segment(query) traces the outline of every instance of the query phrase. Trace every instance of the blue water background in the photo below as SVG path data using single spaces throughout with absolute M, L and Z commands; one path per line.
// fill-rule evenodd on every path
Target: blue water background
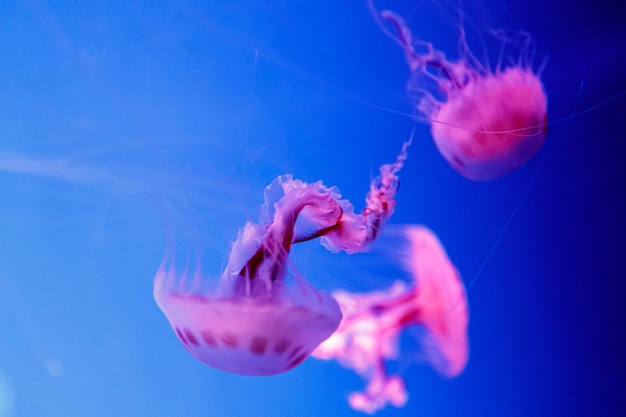
M 129 2 L 46 2 L 35 0 L 0 2 L 0 417 L 197 416 L 305 416 L 358 415 L 347 406 L 347 393 L 365 387 L 361 379 L 334 363 L 310 359 L 286 374 L 262 379 L 230 375 L 200 364 L 182 348 L 152 297 L 152 280 L 164 254 L 169 224 L 175 241 L 201 248 L 205 274 L 217 279 L 238 228 L 256 217 L 265 185 L 281 173 L 338 186 L 360 211 L 369 182 L 380 164 L 392 161 L 415 126 L 415 140 L 401 178 L 401 187 L 392 224 L 421 223 L 435 230 L 470 289 L 470 361 L 462 376 L 445 381 L 409 354 L 394 366 L 406 375 L 410 398 L 405 408 L 386 407 L 379 416 L 618 416 L 626 414 L 625 255 L 625 96 L 605 102 L 626 89 L 626 7 L 618 2 L 535 0 L 465 2 L 466 17 L 479 50 L 481 37 L 492 60 L 499 55 L 485 32 L 489 26 L 528 30 L 538 44 L 537 62 L 549 58 L 542 76 L 549 99 L 550 128 L 544 149 L 521 170 L 491 183 L 470 182 L 450 169 L 434 147 L 427 126 L 406 116 L 414 111 L 404 92 L 408 73 L 401 50 L 377 28 L 364 1 Z M 361 257 L 329 256 L 310 244 L 294 260 L 316 287 L 364 290 L 389 285 L 399 274 Z M 412 20 L 410 28 L 454 57 L 456 53 L 455 8 L 444 2 L 439 9 L 427 1 L 386 4 Z

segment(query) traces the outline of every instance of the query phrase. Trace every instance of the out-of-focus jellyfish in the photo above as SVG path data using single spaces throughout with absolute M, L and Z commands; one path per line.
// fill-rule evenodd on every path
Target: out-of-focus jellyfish
M 319 238 L 328 251 L 354 253 L 364 250 L 376 237 L 383 224 L 393 213 L 398 182 L 397 173 L 402 167 L 410 141 L 405 143 L 395 163 L 380 166 L 380 175 L 371 184 L 363 214 L 356 214 L 348 201 L 342 199 L 337 187 L 326 188 L 321 182 L 307 184 L 288 175 L 280 176 L 266 188 L 259 224 L 248 223 L 240 230 L 217 288 L 214 292 L 203 291 L 202 274 L 197 266 L 191 283 L 187 282 L 187 273 L 177 276 L 173 251 L 168 250 L 154 280 L 154 297 L 186 349 L 199 360 L 213 367 L 229 372 L 248 375 L 270 375 L 285 372 L 302 362 L 317 346 L 334 332 L 340 323 L 342 315 L 338 304 L 332 297 L 314 288 L 290 263 L 288 255 L 293 244 Z
M 502 66 L 502 56 L 493 72 L 488 63 L 481 64 L 469 49 L 462 28 L 459 43 L 460 58 L 456 61 L 449 61 L 443 52 L 437 50 L 428 42 L 413 39 L 402 18 L 389 11 L 382 11 L 381 17 L 392 24 L 398 34 L 394 38 L 404 50 L 411 74 L 408 86 L 409 94 L 417 100 L 417 110 L 431 122 L 431 132 L 438 150 L 453 168 L 467 178 L 480 181 L 495 179 L 519 168 L 532 158 L 540 149 L 547 133 L 547 99 L 538 73 L 533 72 L 528 37 L 516 62 L 509 66 Z M 431 93 L 426 84 L 433 81 L 439 91 Z M 434 96 L 444 97 L 443 102 Z
M 311 355 L 319 359 L 335 359 L 343 366 L 351 369 L 369 381 L 363 392 L 352 393 L 349 398 L 350 407 L 371 414 L 389 404 L 400 407 L 406 403 L 408 397 L 403 378 L 388 372 L 386 361 L 395 359 L 402 355 L 399 348 L 401 332 L 412 326 L 422 326 L 424 330 L 419 337 L 425 360 L 442 376 L 454 377 L 464 369 L 468 359 L 468 311 L 465 291 L 460 276 L 435 235 L 425 227 L 409 226 L 402 231 L 410 244 L 409 251 L 400 254 L 403 265 L 412 276 L 414 282 L 410 285 L 398 280 L 386 290 L 360 294 L 339 291 L 332 294 L 338 301 L 344 316 L 336 332 L 316 349 Z

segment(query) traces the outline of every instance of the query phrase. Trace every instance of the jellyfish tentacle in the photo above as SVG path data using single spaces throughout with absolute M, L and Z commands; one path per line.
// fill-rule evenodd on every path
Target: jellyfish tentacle
M 404 161 L 408 158 L 407 151 L 413 140 L 413 131 L 410 137 L 407 141 L 403 143 L 402 149 L 394 163 L 382 165 L 379 170 L 381 174 L 373 180 L 370 186 L 370 190 L 366 198 L 366 206 L 362 215 L 365 221 L 367 233 L 365 244 L 370 243 L 377 237 L 379 229 L 386 220 L 388 220 L 393 213 L 396 205 L 395 196 L 399 187 L 399 180 L 397 174 L 403 166 Z
M 392 215 L 396 204 L 394 199 L 399 186 L 398 174 L 407 158 L 407 151 L 413 140 L 413 132 L 409 139 L 403 143 L 401 151 L 394 162 L 380 166 L 380 175 L 373 180 L 366 198 L 366 206 L 360 215 L 355 214 L 352 205 L 346 200 L 342 200 L 338 189 L 325 187 L 321 182 L 309 184 L 293 179 L 291 175 L 280 176 L 266 188 L 266 200 L 264 207 L 266 214 L 272 216 L 270 222 L 264 226 L 247 224 L 234 244 L 224 276 L 231 286 L 231 291 L 237 294 L 255 297 L 274 293 L 274 284 L 281 282 L 286 273 L 288 255 L 292 245 L 320 237 L 322 245 L 334 252 L 344 250 L 349 253 L 355 253 L 364 250 L 377 236 L 381 227 Z M 304 234 L 296 230 L 298 218 L 304 216 L 308 223 L 314 225 L 314 231 Z
M 430 43 L 420 42 L 428 51 L 424 54 L 419 54 L 415 52 L 411 33 L 406 26 L 403 19 L 395 13 L 387 10 L 381 11 L 381 17 L 390 22 L 398 34 L 397 41 L 404 50 L 406 59 L 410 69 L 413 72 L 420 70 L 428 74 L 425 67 L 433 67 L 440 71 L 444 77 L 451 82 L 453 88 L 460 89 L 466 84 L 463 79 L 459 79 L 452 67 L 446 59 L 444 54 L 435 50 Z M 431 77 L 442 87 L 442 80 L 438 77 Z
M 271 292 L 274 283 L 280 282 L 286 273 L 287 261 L 292 244 L 300 241 L 295 234 L 296 221 L 303 211 L 307 210 L 309 220 L 324 227 L 314 234 L 327 233 L 340 222 L 342 211 L 331 191 L 319 183 L 309 185 L 293 179 L 289 176 L 284 176 L 277 179 L 284 189 L 284 193 L 274 205 L 273 218 L 270 224 L 266 225 L 261 236 L 258 236 L 258 246 L 245 263 L 234 276 L 236 281 L 234 285 L 236 293 L 257 296 L 262 295 L 249 289 L 252 281 L 260 279 L 264 281 L 266 289 Z M 245 240 L 246 236 L 240 236 L 239 241 Z M 240 259 L 232 257 L 233 262 Z M 227 271 L 234 270 L 227 266 Z M 234 245 L 233 252 L 237 252 Z

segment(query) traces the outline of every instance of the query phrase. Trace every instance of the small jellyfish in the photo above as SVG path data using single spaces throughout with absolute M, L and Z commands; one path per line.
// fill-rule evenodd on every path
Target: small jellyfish
M 408 89 L 410 93 L 418 97 L 417 110 L 431 122 L 431 132 L 438 150 L 453 168 L 469 179 L 480 181 L 496 179 L 519 168 L 532 158 L 541 148 L 547 133 L 547 98 L 538 74 L 531 69 L 527 36 L 525 47 L 515 65 L 504 67 L 499 62 L 495 71 L 491 71 L 488 64 L 482 65 L 470 51 L 462 29 L 459 44 L 461 58 L 457 61 L 449 61 L 444 54 L 425 41 L 414 41 L 402 18 L 389 11 L 382 11 L 381 17 L 391 23 L 397 32 L 395 39 L 403 49 L 412 74 Z M 434 94 L 445 96 L 444 100 L 440 101 L 424 87 L 424 81 L 433 80 L 439 91 Z M 423 52 L 417 53 L 415 47 L 419 47 Z
M 410 244 L 410 249 L 403 256 L 403 265 L 415 280 L 411 286 L 399 280 L 386 290 L 360 294 L 338 291 L 333 294 L 341 307 L 343 318 L 337 330 L 313 352 L 312 356 L 319 359 L 335 359 L 343 366 L 351 369 L 369 381 L 364 392 L 351 393 L 349 403 L 352 408 L 372 414 L 389 403 L 397 407 L 403 406 L 408 398 L 403 378 L 398 375 L 391 375 L 387 370 L 386 361 L 396 359 L 402 354 L 399 350 L 400 334 L 412 325 L 424 327 L 419 339 L 425 359 L 441 376 L 454 377 L 464 369 L 468 359 L 468 311 L 465 291 L 458 272 L 447 256 L 436 236 L 427 228 L 416 226 L 408 226 L 402 231 Z
M 406 160 L 407 141 L 395 163 L 381 166 L 379 177 L 371 184 L 363 214 L 356 214 L 350 202 L 342 199 L 337 187 L 326 188 L 321 182 L 307 184 L 288 175 L 279 176 L 265 189 L 265 202 L 261 208 L 260 224 L 247 223 L 240 231 L 232 246 L 227 265 L 215 292 L 203 292 L 201 273 L 198 266 L 191 285 L 186 284 L 188 274 L 176 275 L 172 251 L 167 252 L 154 280 L 154 297 L 183 345 L 197 359 L 215 368 L 232 373 L 248 375 L 271 375 L 285 372 L 302 362 L 317 346 L 334 332 L 340 323 L 342 315 L 338 304 L 331 296 L 314 288 L 289 262 L 289 253 L 293 244 L 318 238 L 329 251 L 354 253 L 364 250 L 376 237 L 384 223 L 394 211 L 398 179 L 396 175 Z

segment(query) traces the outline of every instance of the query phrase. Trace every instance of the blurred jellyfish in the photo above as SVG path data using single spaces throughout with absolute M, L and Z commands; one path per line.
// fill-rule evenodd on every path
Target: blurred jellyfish
M 326 188 L 320 181 L 309 185 L 288 175 L 279 176 L 265 189 L 265 202 L 261 209 L 260 224 L 247 223 L 239 232 L 237 240 L 233 243 L 228 262 L 215 292 L 203 290 L 202 273 L 197 266 L 192 283 L 187 283 L 187 273 L 177 276 L 173 251 L 168 250 L 154 280 L 154 297 L 185 348 L 197 359 L 213 367 L 229 372 L 248 375 L 271 375 L 285 372 L 302 362 L 317 346 L 334 332 L 340 323 L 342 315 L 337 301 L 325 293 L 314 289 L 289 261 L 289 253 L 293 244 L 320 238 L 322 245 L 332 252 L 345 251 L 350 254 L 363 251 L 376 237 L 382 226 L 394 211 L 398 179 L 396 175 L 406 160 L 407 141 L 395 163 L 381 166 L 379 177 L 371 184 L 363 214 L 356 214 L 348 200 L 342 200 L 337 187 Z
M 349 398 L 350 407 L 368 413 L 373 413 L 390 403 L 399 408 L 406 403 L 408 397 L 403 378 L 398 375 L 389 375 L 385 361 L 399 358 L 401 354 L 399 347 L 401 332 L 412 326 L 422 326 L 425 330 L 419 337 L 425 359 L 441 376 L 454 377 L 464 369 L 468 359 L 468 311 L 465 290 L 459 275 L 435 235 L 425 227 L 409 226 L 402 231 L 410 244 L 409 252 L 402 254 L 404 266 L 414 279 L 412 286 L 398 280 L 387 290 L 358 294 L 340 291 L 333 294 L 341 307 L 343 318 L 336 332 L 316 349 L 311 355 L 319 359 L 335 359 L 343 366 L 353 370 L 369 382 L 363 392 L 352 393 Z
M 392 36 L 404 50 L 411 73 L 408 89 L 411 96 L 417 99 L 417 110 L 431 122 L 431 132 L 438 150 L 453 168 L 469 179 L 480 181 L 495 179 L 519 168 L 532 158 L 541 148 L 547 133 L 547 99 L 539 75 L 531 67 L 532 53 L 529 49 L 529 37 L 525 35 L 522 53 L 515 63 L 509 66 L 502 65 L 501 58 L 493 72 L 487 63 L 481 64 L 468 48 L 464 32 L 461 28 L 459 42 L 460 60 L 449 61 L 443 52 L 436 50 L 429 42 L 413 39 L 401 16 L 389 11 L 383 11 L 380 16 L 395 28 L 398 36 Z M 424 82 L 433 81 L 439 91 L 429 91 Z M 443 102 L 437 99 L 442 93 L 444 97 Z

